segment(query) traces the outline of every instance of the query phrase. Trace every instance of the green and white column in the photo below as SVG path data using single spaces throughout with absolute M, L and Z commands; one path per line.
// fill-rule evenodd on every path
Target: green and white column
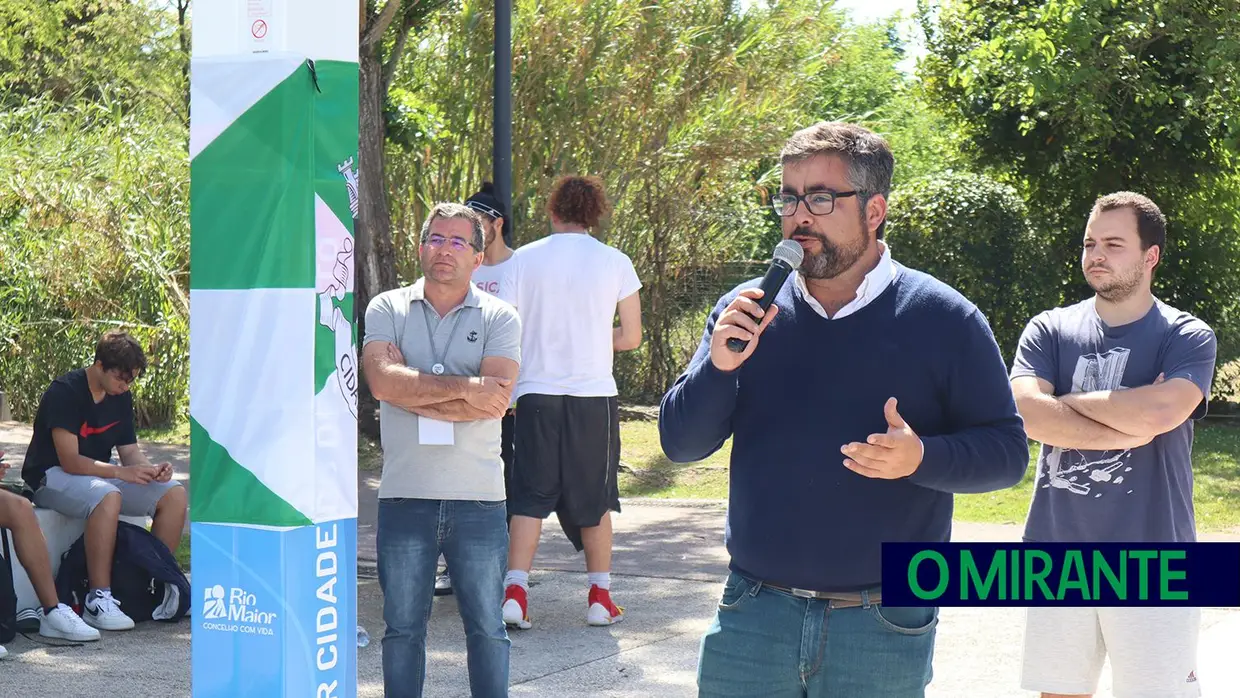
M 358 102 L 358 5 L 340 0 L 217 0 L 194 5 L 190 145 L 191 171 L 191 506 L 193 607 L 193 691 L 195 696 L 308 696 L 330 698 L 356 696 L 357 341 L 354 325 L 354 220 L 357 210 Z

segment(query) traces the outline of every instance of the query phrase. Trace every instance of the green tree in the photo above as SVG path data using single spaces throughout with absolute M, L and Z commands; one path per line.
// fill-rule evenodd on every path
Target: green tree
M 188 164 L 183 147 L 184 125 L 156 105 L 123 108 L 100 89 L 101 101 L 80 100 L 66 105 L 46 98 L 0 114 L 0 233 L 0 378 L 18 419 L 32 419 L 40 395 L 53 377 L 90 362 L 96 340 L 103 331 L 122 326 L 141 340 L 150 358 L 150 370 L 134 387 L 138 425 L 171 423 L 183 414 L 188 384 Z
M 188 165 L 184 150 L 187 137 L 187 0 L 156 3 L 121 0 L 56 0 L 48 2 L 0 1 L 0 147 L 0 310 L 0 380 L 18 418 L 31 418 L 39 396 L 54 376 L 87 363 L 100 332 L 120 325 L 138 336 L 149 353 L 153 369 L 134 388 L 139 424 L 167 423 L 179 417 L 185 404 L 188 374 Z
M 1109 0 L 1052 0 L 1048 2 L 997 0 L 954 0 L 943 7 L 937 23 L 926 22 L 929 50 L 922 71 L 929 93 L 973 135 L 978 155 L 991 164 L 1010 164 L 1038 177 L 1035 186 L 1053 178 L 1052 191 L 1070 188 L 1088 192 L 1125 185 L 1143 170 L 1142 183 L 1177 184 L 1214 171 L 1240 144 L 1240 92 L 1233 67 L 1240 63 L 1240 3 L 1192 0 L 1142 0 L 1120 3 Z
M 1094 198 L 1116 190 L 1134 190 L 1152 197 L 1170 218 L 1169 243 L 1164 265 L 1156 274 L 1156 292 L 1167 301 L 1198 314 L 1215 325 L 1224 357 L 1240 350 L 1240 329 L 1235 323 L 1240 277 L 1232 271 L 1240 264 L 1236 203 L 1237 155 L 1240 150 L 1240 92 L 1234 67 L 1240 64 L 1240 4 L 1234 0 L 1049 0 L 952 0 L 935 16 L 927 9 L 921 13 L 930 52 L 920 68 L 930 99 L 965 132 L 972 156 L 1020 189 L 1052 253 L 1051 283 L 1060 285 L 1068 299 L 1088 294 L 1078 268 L 1082 230 Z
M 600 234 L 633 256 L 643 280 L 647 341 L 642 351 L 620 356 L 617 369 L 626 398 L 656 398 L 685 363 L 700 337 L 702 318 L 719 294 L 743 278 L 762 273 L 776 227 L 765 198 L 776 154 L 789 132 L 821 118 L 865 118 L 889 135 L 902 155 L 897 178 L 932 171 L 948 162 L 936 115 L 921 108 L 907 78 L 892 69 L 900 54 L 881 30 L 850 29 L 829 0 L 792 0 L 739 6 L 707 0 L 675 0 L 657 4 L 521 0 L 514 15 L 516 239 L 524 243 L 544 234 L 547 189 L 558 174 L 586 171 L 604 176 L 618 209 Z M 39 3 L 0 0 L 0 153 L 0 345 L 0 378 L 19 415 L 28 417 L 49 378 L 85 361 L 95 337 L 105 328 L 123 325 L 143 338 L 156 366 L 135 388 L 143 424 L 179 417 L 187 394 L 188 165 L 186 156 L 190 0 L 51 0 Z M 412 234 L 433 201 L 462 199 L 490 174 L 492 4 L 464 1 L 441 13 L 439 0 L 359 0 L 363 190 L 358 225 L 359 302 L 417 273 Z
M 893 192 L 889 209 L 888 240 L 902 263 L 930 274 L 957 289 L 978 306 L 988 320 L 1006 360 L 1010 365 L 1020 334 L 1031 317 L 1058 302 L 1057 290 L 1040 282 L 1040 276 L 1029 272 L 1046 267 L 1046 250 L 1030 226 L 1025 205 L 1016 189 L 979 174 L 948 171 L 907 182 Z
M 547 231 L 546 198 L 556 176 L 576 172 L 602 175 L 617 209 L 600 234 L 632 257 L 643 281 L 644 349 L 617 357 L 617 370 L 626 398 L 658 397 L 683 366 L 700 335 L 703 314 L 731 280 L 719 269 L 727 260 L 749 259 L 769 222 L 758 180 L 764 160 L 777 153 L 787 135 L 805 123 L 803 85 L 836 56 L 835 38 L 843 31 L 840 15 L 818 2 L 788 2 L 738 13 L 732 5 L 711 0 L 674 0 L 658 3 L 582 3 L 571 0 L 517 1 L 514 25 L 514 234 L 518 244 L 539 238 Z M 457 14 L 441 13 L 397 72 L 389 126 L 401 139 L 389 141 L 395 243 L 402 278 L 416 276 L 416 233 L 431 203 L 465 198 L 490 171 L 492 3 L 465 1 Z
M 0 106 L 16 107 L 37 96 L 63 103 L 79 98 L 99 99 L 105 90 L 114 104 L 126 104 L 131 101 L 153 101 L 174 117 L 187 122 L 187 72 L 188 58 L 183 21 L 179 28 L 176 16 L 153 4 L 128 0 L 0 0 L 0 80 Z M 180 0 L 174 8 L 182 13 L 187 0 Z
M 395 257 L 392 241 L 386 153 L 387 124 L 385 113 L 397 68 L 408 47 L 409 38 L 416 35 L 437 10 L 448 4 L 448 0 L 358 0 L 359 22 L 359 203 L 354 235 L 357 245 L 355 303 L 358 333 L 364 333 L 365 311 L 371 299 L 397 285 Z M 364 379 L 359 386 L 359 420 L 363 431 L 375 437 L 379 434 L 377 416 L 378 403 L 371 394 Z

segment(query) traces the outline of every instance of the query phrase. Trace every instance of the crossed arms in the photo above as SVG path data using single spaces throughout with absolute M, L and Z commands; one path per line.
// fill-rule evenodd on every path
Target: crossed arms
M 1012 387 L 1018 410 L 1024 419 L 1029 438 L 1051 446 L 1089 450 L 1112 450 L 1133 448 L 1147 444 L 1155 437 L 1176 428 L 1191 416 L 1203 398 L 1200 388 L 1188 379 L 1174 378 L 1163 382 L 1161 378 L 1152 385 L 1128 389 L 1072 393 L 1057 397 L 1053 396 L 1053 386 L 1046 380 L 1033 376 L 1018 376 L 1012 380 Z
M 483 357 L 478 377 L 431 375 L 408 367 L 396 346 L 386 341 L 371 341 L 363 348 L 363 367 L 368 385 L 375 398 L 424 417 L 453 422 L 502 418 L 509 404 L 519 366 L 514 360 L 500 357 Z

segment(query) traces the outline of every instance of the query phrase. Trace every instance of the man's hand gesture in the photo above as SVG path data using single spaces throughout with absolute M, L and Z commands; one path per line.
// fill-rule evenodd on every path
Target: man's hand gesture
M 710 344 L 710 358 L 715 367 L 724 372 L 734 371 L 750 357 L 756 348 L 760 336 L 778 312 L 778 307 L 772 304 L 765 313 L 755 300 L 764 294 L 760 288 L 750 288 L 742 291 L 722 312 L 713 329 Z M 727 341 L 732 338 L 737 338 L 748 342 L 744 350 L 738 354 L 727 347 Z M 753 320 L 759 318 L 760 322 Z
M 924 453 L 924 447 L 919 437 L 907 424 L 897 411 L 897 401 L 894 397 L 887 400 L 884 410 L 889 429 L 884 433 L 870 435 L 865 443 L 854 442 L 844 445 L 840 451 L 848 457 L 842 462 L 847 468 L 865 477 L 881 479 L 896 479 L 908 476 L 915 472 L 921 463 Z

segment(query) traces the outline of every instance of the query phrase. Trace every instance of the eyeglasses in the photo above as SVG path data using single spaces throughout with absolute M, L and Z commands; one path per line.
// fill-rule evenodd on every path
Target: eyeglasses
M 803 195 L 784 193 L 773 196 L 771 200 L 772 208 L 782 217 L 787 217 L 795 215 L 799 202 L 804 201 L 808 210 L 815 215 L 828 215 L 834 211 L 836 199 L 859 195 L 858 190 L 843 192 L 833 192 L 827 191 L 813 192 Z
M 474 247 L 472 243 L 458 237 L 447 238 L 438 234 L 432 234 L 427 238 L 426 243 L 433 248 L 439 248 L 443 246 L 445 242 L 449 243 L 454 250 L 461 251 Z

